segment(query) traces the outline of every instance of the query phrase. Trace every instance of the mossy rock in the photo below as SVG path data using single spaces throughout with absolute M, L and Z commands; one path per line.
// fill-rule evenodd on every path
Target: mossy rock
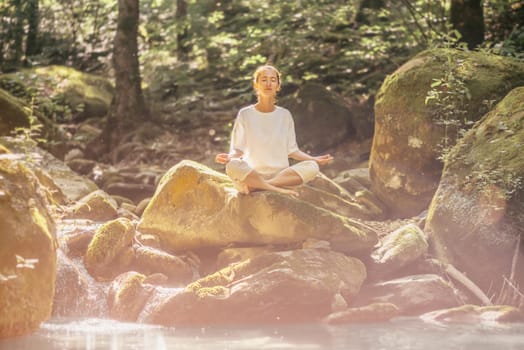
M 301 148 L 316 153 L 322 152 L 340 143 L 349 137 L 362 139 L 371 135 L 368 130 L 372 130 L 372 122 L 354 118 L 349 107 L 342 97 L 328 90 L 319 84 L 309 83 L 301 87 L 295 94 L 285 97 L 278 103 L 290 110 L 294 118 L 297 140 Z M 368 126 L 363 125 L 367 122 Z
M 48 319 L 51 315 L 56 275 L 56 249 L 55 224 L 47 208 L 48 203 L 37 179 L 29 169 L 6 153 L 0 151 L 0 179 L 0 310 L 0 338 L 12 337 L 29 333 L 39 327 L 40 323 Z
M 168 277 L 171 283 L 185 286 L 194 279 L 197 273 L 189 263 L 182 258 L 152 247 L 143 246 L 135 249 L 135 255 L 133 268 L 137 271 L 149 275 L 155 273 L 161 273 Z
M 448 60 L 455 69 L 455 76 L 464 82 L 470 96 L 463 107 L 465 115 L 460 118 L 470 122 L 478 121 L 488 110 L 486 103 L 498 102 L 513 88 L 524 84 L 524 63 L 513 59 L 484 53 L 442 49 L 423 51 L 386 78 L 376 96 L 375 111 L 375 130 L 370 160 L 370 173 L 373 191 L 386 204 L 392 216 L 405 217 L 417 215 L 427 208 L 436 190 L 442 170 L 442 162 L 438 159 L 441 154 L 439 148 L 445 134 L 445 129 L 438 120 L 439 115 L 424 103 L 434 80 L 443 78 Z
M 150 286 L 144 286 L 145 275 L 134 271 L 129 271 L 117 277 L 111 285 L 108 295 L 108 304 L 109 314 L 111 317 L 120 321 L 125 321 L 132 322 L 136 321 L 139 315 L 149 298 L 154 289 Z
M 92 180 L 74 173 L 70 168 L 51 154 L 37 146 L 35 141 L 11 137 L 0 137 L 0 145 L 4 145 L 14 153 L 19 158 L 24 160 L 26 165 L 37 175 L 41 183 L 48 189 L 52 202 L 60 204 L 66 204 L 78 200 L 99 188 Z
M 154 308 L 147 322 L 170 325 L 191 325 L 306 322 L 317 321 L 331 312 L 335 298 L 342 296 L 348 303 L 355 297 L 366 277 L 365 265 L 359 260 L 325 249 L 301 249 L 297 250 L 264 254 L 230 266 L 190 284 L 182 293 L 167 296 L 162 300 L 156 300 Z
M 399 315 L 410 316 L 417 316 L 434 310 L 459 306 L 459 301 L 457 297 L 457 292 L 453 285 L 438 275 L 430 274 L 424 274 L 420 275 L 412 275 L 399 278 L 371 284 L 363 286 L 352 307 L 361 307 L 376 303 L 391 303 L 398 307 L 399 311 Z
M 132 260 L 125 257 L 128 249 L 132 246 L 135 230 L 133 223 L 129 219 L 119 218 L 104 224 L 97 229 L 84 257 L 84 261 L 86 268 L 91 275 L 100 280 L 110 280 L 125 270 Z
M 503 281 L 503 276 L 509 276 L 518 237 L 524 238 L 524 204 L 522 200 L 524 193 L 524 87 L 519 87 L 512 91 L 470 131 L 458 143 L 452 150 L 445 165 L 441 182 L 429 209 L 425 231 L 429 234 L 435 254 L 441 259 L 454 265 L 486 290 L 498 291 Z M 518 272 L 515 276 L 519 285 L 524 285 L 524 274 Z M 523 252 L 523 244 L 520 243 L 520 257 Z
M 17 128 L 28 128 L 30 124 L 29 120 L 30 112 L 24 108 L 22 103 L 16 98 L 4 90 L 0 88 L 0 136 L 4 136 L 9 135 Z
M 382 238 L 379 246 L 371 253 L 370 275 L 374 278 L 380 278 L 385 276 L 389 276 L 407 266 L 414 263 L 428 253 L 428 243 L 423 231 L 416 224 L 409 224 L 399 228 Z
M 155 234 L 160 238 L 162 246 L 169 250 L 180 251 L 211 247 L 223 247 L 234 244 L 255 246 L 268 244 L 281 245 L 300 244 L 309 238 L 313 238 L 329 241 L 333 250 L 349 253 L 364 254 L 370 251 L 377 241 L 377 235 L 374 230 L 360 222 L 319 207 L 309 202 L 273 192 L 257 192 L 247 195 L 239 194 L 227 176 L 195 162 L 189 161 L 182 161 L 167 172 L 160 181 L 155 194 L 145 210 L 138 225 L 138 230 L 143 233 Z
M 82 198 L 72 207 L 70 213 L 66 214 L 68 218 L 86 219 L 97 221 L 105 221 L 115 219 L 118 215 L 117 211 L 118 207 L 117 202 L 108 194 L 101 190 L 97 190 Z
M 21 99 L 25 99 L 27 103 L 31 103 L 31 96 L 35 96 L 34 104 L 43 112 L 49 116 L 53 115 L 55 120 L 62 121 L 72 118 L 76 120 L 85 119 L 91 117 L 101 117 L 107 114 L 113 94 L 113 86 L 108 78 L 81 72 L 69 67 L 61 66 L 49 66 L 24 69 L 13 73 L 0 75 L 0 86 Z

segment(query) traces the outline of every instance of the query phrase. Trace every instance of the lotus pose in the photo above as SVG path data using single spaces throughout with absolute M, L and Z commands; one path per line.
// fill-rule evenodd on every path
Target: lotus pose
M 293 195 L 299 195 L 292 187 L 309 182 L 319 173 L 319 165 L 325 165 L 334 158 L 330 155 L 312 156 L 300 150 L 297 146 L 293 119 L 291 113 L 286 109 L 276 105 L 276 96 L 281 86 L 281 74 L 274 66 L 266 65 L 258 68 L 255 72 L 253 78 L 253 84 L 257 97 L 257 102 L 240 110 L 235 121 L 231 137 L 230 152 L 217 154 L 215 159 L 217 163 L 226 164 L 226 173 L 235 183 L 238 190 L 243 193 L 247 194 L 252 190 L 268 190 Z M 300 161 L 290 167 L 289 158 Z

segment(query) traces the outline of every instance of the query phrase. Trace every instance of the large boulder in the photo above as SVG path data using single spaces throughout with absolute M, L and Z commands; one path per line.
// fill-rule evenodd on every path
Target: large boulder
M 408 316 L 419 315 L 434 310 L 459 306 L 458 292 L 451 284 L 438 275 L 430 274 L 424 274 L 422 275 L 413 275 L 382 282 L 366 285 L 362 289 L 353 306 L 363 306 L 376 303 L 390 303 L 396 305 L 399 309 L 399 314 Z
M 519 87 L 510 93 L 468 133 L 464 137 L 451 151 L 445 166 L 441 182 L 429 209 L 425 230 L 428 234 L 437 257 L 453 265 L 486 290 L 498 291 L 503 281 L 503 276 L 510 277 L 512 262 L 515 255 L 519 261 L 514 277 L 518 285 L 524 285 L 524 275 L 520 267 L 523 260 L 524 210 L 524 153 L 522 149 L 524 142 L 524 87 Z M 519 236 L 521 244 L 517 248 Z
M 321 174 L 307 184 L 299 187 L 297 190 L 299 193 L 299 198 L 314 205 L 347 217 L 368 220 L 379 220 L 383 218 L 385 212 L 382 205 L 370 191 L 366 189 L 362 189 L 355 191 L 348 191 L 337 183 L 323 174 Z
M 89 245 L 84 258 L 85 267 L 91 275 L 99 280 L 110 280 L 123 272 L 132 262 L 134 258 L 134 251 L 132 247 L 135 233 L 135 229 L 133 224 L 129 219 L 123 218 L 119 218 L 108 222 L 99 227 Z
M 424 233 L 419 227 L 414 224 L 407 224 L 390 233 L 381 239 L 378 247 L 371 253 L 371 260 L 368 266 L 370 278 L 375 279 L 379 279 L 393 274 L 422 258 L 428 251 L 428 244 Z
M 466 124 L 479 120 L 487 111 L 487 102 L 498 102 L 513 88 L 524 84 L 524 63 L 508 58 L 476 52 L 467 52 L 455 50 L 438 49 L 425 51 L 406 63 L 386 78 L 377 95 L 375 106 L 375 130 L 370 159 L 370 173 L 373 190 L 389 209 L 392 216 L 407 217 L 418 214 L 427 208 L 437 188 L 442 169 L 442 162 L 438 159 L 441 154 L 439 148 L 445 136 L 449 136 L 451 128 L 442 126 L 442 113 L 425 103 L 427 95 L 435 79 L 443 79 L 446 70 L 452 69 L 454 78 L 463 81 L 468 92 L 459 92 L 466 102 L 463 106 L 452 106 L 465 112 L 457 118 Z M 449 144 L 453 144 L 454 140 L 450 139 Z
M 231 266 L 190 284 L 184 291 L 165 298 L 161 301 L 157 301 L 145 321 L 158 324 L 175 325 L 189 325 L 300 322 L 318 320 L 332 312 L 338 298 L 342 298 L 349 303 L 358 293 L 366 275 L 365 266 L 360 260 L 324 249 L 301 249 L 297 250 L 264 254 Z
M 160 273 L 168 277 L 171 284 L 186 286 L 190 282 L 198 278 L 198 261 L 194 261 L 187 257 L 181 256 L 183 257 L 175 256 L 156 248 L 145 246 L 140 246 L 135 248 L 133 267 L 135 271 L 148 275 L 155 273 Z
M 102 117 L 107 114 L 113 93 L 113 86 L 108 78 L 78 71 L 69 67 L 55 65 L 51 66 L 30 68 L 11 73 L 0 75 L 0 86 L 15 96 L 29 101 L 34 93 L 34 102 L 42 112 L 48 115 L 53 115 L 54 119 L 61 121 L 73 118 L 77 120 L 92 117 Z M 62 107 L 53 109 L 53 104 Z
M 51 315 L 56 275 L 56 253 L 55 224 L 47 208 L 47 201 L 43 190 L 34 174 L 20 162 L 16 160 L 17 155 L 10 153 L 7 149 L 0 145 L 0 311 L 0 339 L 25 334 L 34 330 Z
M 99 188 L 94 182 L 83 176 L 81 176 L 72 171 L 65 163 L 59 160 L 51 154 L 37 146 L 32 140 L 26 140 L 10 137 L 0 137 L 0 143 L 19 155 L 31 169 L 39 178 L 40 182 L 44 184 L 48 189 L 52 197 L 53 201 L 59 204 L 64 204 L 76 201 Z
M 101 190 L 97 190 L 78 200 L 66 215 L 67 218 L 86 219 L 97 221 L 105 221 L 115 219 L 118 215 L 118 205 L 115 199 L 105 192 Z
M 376 232 L 366 225 L 296 198 L 271 192 L 256 192 L 249 195 L 238 194 L 227 176 L 192 161 L 182 161 L 167 172 L 161 180 L 154 196 L 145 210 L 138 225 L 138 232 L 158 235 L 165 249 L 176 251 L 190 250 L 208 247 L 222 247 L 234 244 L 249 245 L 260 245 L 271 244 L 278 245 L 299 244 L 309 238 L 313 238 L 330 241 L 332 249 L 348 253 L 358 253 L 369 252 L 377 241 Z
M 372 124 L 371 119 L 355 118 L 349 106 L 343 98 L 328 90 L 319 84 L 309 83 L 301 87 L 296 93 L 291 96 L 285 97 L 280 101 L 281 105 L 289 109 L 293 116 L 295 121 L 296 127 L 297 142 L 303 149 L 317 153 L 324 151 L 340 143 L 350 137 L 354 138 L 357 136 L 360 138 L 369 137 L 372 133 Z
M 136 321 L 154 290 L 152 286 L 144 283 L 146 276 L 135 271 L 129 271 L 118 276 L 112 283 L 108 293 L 107 301 L 110 317 L 122 321 Z

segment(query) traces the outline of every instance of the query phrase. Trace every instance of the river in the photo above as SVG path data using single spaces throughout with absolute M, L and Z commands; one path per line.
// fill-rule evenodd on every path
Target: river
M 267 349 L 312 350 L 337 349 L 344 350 L 406 350 L 410 349 L 437 350 L 485 350 L 489 349 L 520 350 L 524 349 L 524 324 L 458 324 L 446 325 L 426 323 L 416 318 L 400 318 L 387 323 L 357 324 L 330 326 L 315 324 L 264 326 L 185 328 L 155 326 L 98 319 L 54 319 L 44 323 L 38 331 L 30 335 L 0 342 L 0 349 L 13 350 L 178 350 L 186 349 L 191 350 L 201 349 L 212 350 L 262 350 Z

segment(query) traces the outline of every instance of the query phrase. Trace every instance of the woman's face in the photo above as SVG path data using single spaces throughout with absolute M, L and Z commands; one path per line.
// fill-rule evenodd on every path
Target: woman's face
M 253 84 L 258 96 L 259 95 L 270 97 L 274 97 L 280 89 L 280 85 L 278 76 L 277 72 L 270 68 L 264 68 L 259 74 L 255 83 Z

